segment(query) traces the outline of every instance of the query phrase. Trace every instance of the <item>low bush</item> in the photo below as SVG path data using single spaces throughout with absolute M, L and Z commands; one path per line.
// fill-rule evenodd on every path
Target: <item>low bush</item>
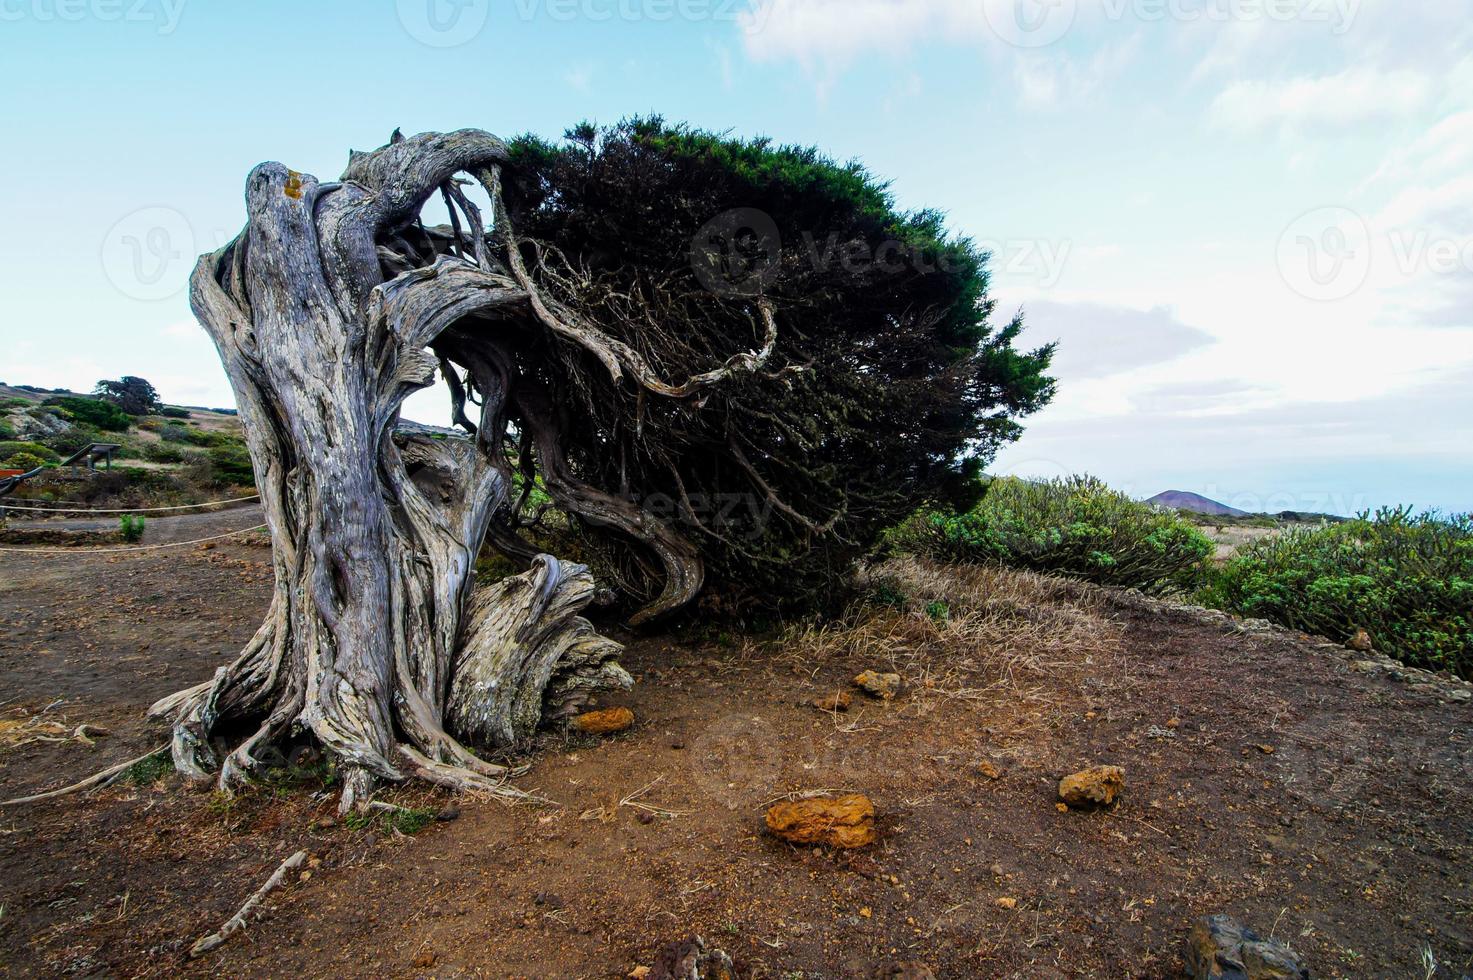
M 156 414 L 165 418 L 184 419 L 189 418 L 190 414 L 188 410 L 173 406 L 163 406 L 158 410 Z
M 1339 640 L 1349 640 L 1357 630 L 1365 629 L 1377 649 L 1416 667 L 1448 670 L 1473 678 L 1473 516 L 1414 512 L 1409 508 L 1388 508 L 1341 523 L 1292 530 L 1251 543 L 1225 565 L 1203 597 L 1207 603 L 1235 612 Z
M 892 543 L 899 548 L 950 562 L 995 563 L 1033 571 L 1066 575 L 1105 585 L 1132 587 L 1154 594 L 1194 588 L 1203 581 L 1215 545 L 1193 525 L 1175 513 L 1158 510 L 1115 491 L 1090 476 L 1038 482 L 1003 477 L 992 481 L 979 505 L 960 515 L 928 510 L 914 516 L 893 534 Z
M 71 429 L 53 436 L 45 437 L 45 444 L 62 456 L 69 456 L 84 448 L 91 443 L 108 441 L 108 437 L 97 427 L 83 423 L 75 423 Z
M 235 443 L 215 446 L 208 451 L 207 457 L 216 483 L 237 486 L 253 486 L 255 481 L 250 455 L 243 443 Z
M 170 464 L 184 462 L 185 454 L 179 449 L 165 443 L 149 443 L 144 445 L 141 450 L 142 457 L 150 462 Z
M 79 396 L 59 396 L 46 399 L 45 405 L 60 408 L 65 416 L 72 420 L 94 426 L 101 430 L 111 432 L 126 432 L 133 422 L 133 418 L 116 405 L 99 399 Z
M 0 461 L 0 469 L 17 469 L 27 472 L 46 465 L 48 461 L 34 454 L 27 452 L 18 452 Z
M 13 440 L 15 436 L 15 431 L 8 421 L 0 417 L 0 441 L 6 441 Z
M 4 459 L 19 453 L 27 454 L 38 458 L 44 462 L 55 462 L 59 460 L 58 454 L 46 446 L 35 442 L 19 441 L 2 441 L 0 445 L 0 459 Z
M 120 517 L 119 528 L 120 535 L 123 541 L 131 543 L 141 540 L 145 531 L 146 521 L 143 515 L 125 514 Z

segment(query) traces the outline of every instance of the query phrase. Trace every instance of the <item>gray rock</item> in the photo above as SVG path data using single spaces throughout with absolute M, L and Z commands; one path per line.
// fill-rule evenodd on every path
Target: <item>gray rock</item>
M 718 949 L 708 949 L 702 936 L 696 936 L 672 944 L 659 951 L 647 980 L 735 980 L 734 963 L 728 954 Z
M 1196 921 L 1188 938 L 1186 957 L 1187 976 L 1195 980 L 1308 980 L 1310 973 L 1286 946 L 1274 940 L 1265 940 L 1229 916 L 1218 914 L 1205 917 Z

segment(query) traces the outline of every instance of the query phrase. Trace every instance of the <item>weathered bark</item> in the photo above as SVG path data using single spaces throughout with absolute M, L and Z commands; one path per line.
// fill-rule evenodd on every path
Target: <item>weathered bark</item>
M 466 130 L 395 139 L 372 153 L 354 153 L 341 182 L 325 183 L 272 162 L 256 167 L 246 181 L 247 227 L 231 244 L 200 259 L 191 282 L 191 304 L 218 349 L 236 396 L 273 545 L 275 589 L 266 619 L 239 657 L 210 681 L 157 702 L 150 713 L 173 721 L 172 752 L 177 770 L 200 779 L 215 771 L 227 791 L 260 767 L 267 747 L 306 731 L 337 760 L 343 779 L 342 809 L 366 804 L 377 782 L 417 777 L 456 788 L 522 795 L 504 783 L 516 771 L 483 760 L 473 749 L 513 748 L 544 722 L 565 717 L 599 691 L 633 683 L 616 661 L 620 648 L 577 615 L 594 595 L 587 568 L 524 552 L 528 572 L 478 587 L 473 562 L 513 483 L 507 455 L 509 410 L 516 408 L 524 469 L 538 456 L 544 480 L 563 507 L 612 524 L 653 548 L 668 571 L 667 590 L 642 618 L 689 598 L 702 580 L 696 550 L 628 505 L 580 484 L 562 460 L 546 394 L 524 380 L 527 335 L 547 332 L 620 378 L 658 397 L 690 398 L 732 373 L 758 369 L 773 349 L 777 329 L 766 305 L 767 345 L 678 384 L 662 381 L 638 353 L 539 293 L 506 213 L 499 180 L 507 148 L 489 133 Z M 469 438 L 444 440 L 393 433 L 406 396 L 432 383 L 438 367 L 452 390 L 451 415 Z M 471 173 L 496 207 L 494 235 L 459 187 L 457 173 Z M 428 196 L 439 191 L 450 209 L 453 227 L 425 229 L 417 217 Z M 226 726 L 255 730 L 220 760 L 211 744 Z M 515 552 L 522 547 L 508 531 L 494 540 Z M 478 394 L 478 418 L 465 411 Z
M 298 727 L 308 729 L 343 767 L 345 808 L 366 799 L 376 781 L 418 776 L 447 785 L 505 793 L 506 768 L 482 761 L 447 729 L 453 713 L 482 747 L 506 746 L 529 734 L 544 713 L 561 716 L 597 689 L 631 683 L 613 659 L 620 649 L 575 616 L 592 593 L 587 570 L 545 558 L 532 572 L 476 593 L 472 566 L 493 513 L 506 497 L 511 477 L 502 452 L 505 393 L 514 365 L 495 333 L 495 316 L 528 308 L 528 292 L 490 263 L 478 215 L 473 218 L 473 257 L 440 256 L 385 282 L 383 238 L 414 221 L 426 197 L 461 171 L 497 167 L 506 157 L 501 141 L 480 131 L 399 140 L 374 153 L 355 155 L 342 183 L 325 184 L 273 162 L 256 167 L 247 181 L 248 227 L 230 246 L 202 258 L 192 279 L 191 304 L 216 343 L 236 395 L 273 543 L 275 591 L 267 619 L 235 663 L 218 671 L 213 681 L 160 702 L 153 713 L 174 717 L 173 756 L 179 771 L 201 778 L 218 767 L 225 788 L 258 767 L 258 749 Z M 397 445 L 391 434 L 405 396 L 433 382 L 438 357 L 429 350 L 449 328 L 469 323 L 486 336 L 462 361 L 483 399 L 474 439 L 463 442 L 420 439 Z M 220 725 L 244 721 L 259 727 L 224 760 L 217 760 L 209 741 Z
M 659 397 L 688 398 L 732 373 L 758 369 L 772 350 L 777 330 L 766 306 L 767 345 L 678 384 L 663 382 L 638 353 L 539 293 L 502 203 L 500 174 L 507 148 L 489 133 L 464 130 L 395 140 L 373 153 L 354 154 L 341 182 L 325 183 L 272 162 L 255 167 L 246 183 L 247 229 L 224 249 L 201 258 L 191 282 L 191 306 L 214 340 L 235 393 L 273 545 L 275 588 L 267 618 L 241 654 L 210 681 L 162 700 L 150 712 L 173 720 L 172 753 L 179 772 L 201 779 L 217 769 L 226 790 L 260 767 L 265 748 L 306 730 L 338 761 L 343 779 L 342 808 L 366 804 L 376 783 L 417 777 L 448 786 L 521 796 L 504 782 L 514 770 L 482 760 L 473 749 L 513 748 L 544 722 L 565 717 L 599 691 L 633 683 L 616 661 L 620 648 L 577 615 L 594 595 L 587 568 L 523 553 L 532 568 L 496 584 L 476 586 L 473 565 L 496 513 L 508 500 L 513 474 L 506 456 L 509 410 L 516 407 L 525 467 L 535 441 L 545 481 L 564 507 L 614 524 L 654 549 L 669 572 L 667 589 L 644 617 L 687 599 L 700 584 L 701 564 L 694 549 L 621 502 L 580 485 L 561 458 L 550 414 L 538 409 L 550 397 L 523 380 L 526 336 L 539 331 L 586 353 L 611 374 Z M 470 436 L 444 440 L 393 433 L 404 398 L 432 382 L 439 367 L 452 389 L 451 416 Z M 457 185 L 463 171 L 481 182 L 495 206 L 495 234 Z M 452 228 L 425 229 L 417 217 L 426 199 L 438 190 L 451 210 Z M 255 730 L 221 760 L 211 745 L 217 731 L 246 725 Z M 480 397 L 477 419 L 465 413 L 473 392 Z M 495 538 L 505 548 L 520 549 L 510 533 Z

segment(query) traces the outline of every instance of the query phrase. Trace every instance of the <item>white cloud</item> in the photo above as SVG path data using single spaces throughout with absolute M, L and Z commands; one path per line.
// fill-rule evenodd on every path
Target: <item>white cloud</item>
M 1434 82 L 1426 75 L 1409 69 L 1383 72 L 1374 69 L 1354 68 L 1332 75 L 1294 78 L 1283 81 L 1249 80 L 1234 82 L 1217 96 L 1208 113 L 1214 124 L 1238 132 L 1248 133 L 1278 126 L 1293 131 L 1347 128 L 1372 121 L 1405 116 L 1428 106 L 1435 94 Z

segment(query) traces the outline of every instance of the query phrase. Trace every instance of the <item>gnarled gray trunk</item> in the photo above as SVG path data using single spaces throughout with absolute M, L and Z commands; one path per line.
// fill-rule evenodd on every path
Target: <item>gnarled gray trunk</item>
M 248 226 L 229 246 L 200 260 L 192 280 L 191 305 L 214 340 L 234 389 L 273 543 L 275 589 L 267 619 L 237 660 L 208 683 L 158 702 L 152 713 L 174 719 L 173 755 L 179 771 L 201 778 L 217 768 L 225 788 L 257 768 L 260 748 L 304 727 L 338 760 L 344 775 L 343 808 L 366 800 L 376 781 L 417 776 L 453 786 L 508 793 L 506 768 L 485 762 L 465 746 L 502 747 L 529 735 L 543 717 L 565 715 L 598 690 L 632 683 L 615 660 L 620 646 L 598 636 L 578 614 L 593 593 L 588 569 L 543 556 L 522 576 L 477 588 L 472 567 L 494 512 L 507 500 L 511 477 L 503 452 L 504 410 L 517 367 L 498 326 L 535 316 L 529 285 L 490 258 L 479 215 L 451 181 L 460 170 L 484 176 L 491 191 L 506 148 L 489 133 L 464 131 L 417 136 L 354 158 L 342 182 L 327 184 L 273 162 L 257 166 L 247 179 Z M 432 382 L 441 359 L 460 365 L 483 399 L 470 440 L 396 439 L 392 433 L 404 398 Z M 415 227 L 425 199 L 440 188 L 473 226 L 423 267 L 384 242 Z M 210 737 L 224 724 L 259 726 L 225 760 L 216 759 Z

